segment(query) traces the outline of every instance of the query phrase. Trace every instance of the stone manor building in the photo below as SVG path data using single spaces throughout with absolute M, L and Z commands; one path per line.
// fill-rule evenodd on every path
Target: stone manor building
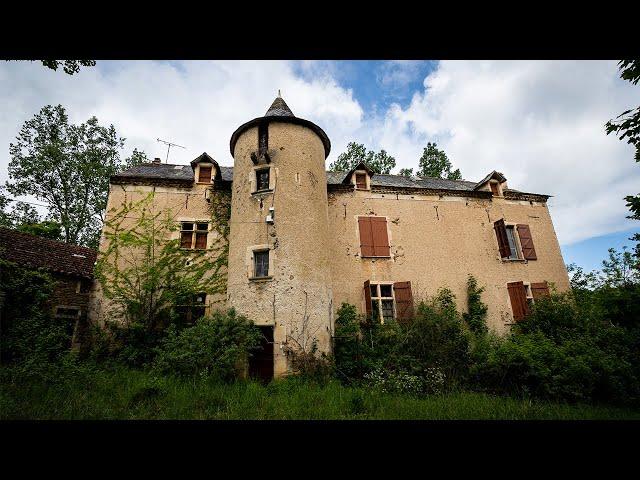
M 202 295 L 199 315 L 212 308 L 233 307 L 262 327 L 266 346 L 253 368 L 259 375 L 284 375 L 290 367 L 284 353 L 288 344 L 307 344 L 315 339 L 320 351 L 330 351 L 336 311 L 344 301 L 356 305 L 361 313 L 381 322 L 410 319 L 416 302 L 434 295 L 444 286 L 455 293 L 459 310 L 465 310 L 467 277 L 471 273 L 485 289 L 482 298 L 488 306 L 488 324 L 494 331 L 503 332 L 526 314 L 531 303 L 551 290 L 568 290 L 569 281 L 544 194 L 528 193 L 510 188 L 504 175 L 494 170 L 478 182 L 375 174 L 363 163 L 348 172 L 326 172 L 325 161 L 330 151 L 330 140 L 320 126 L 296 116 L 279 96 L 264 115 L 239 126 L 230 138 L 230 151 L 235 166 L 225 168 L 205 152 L 188 165 L 161 164 L 159 160 L 132 168 L 112 177 L 107 212 L 154 191 L 153 208 L 159 211 L 170 207 L 177 226 L 173 238 L 179 238 L 182 248 L 207 251 L 220 236 L 211 226 L 210 206 L 218 195 L 231 195 L 226 295 Z M 92 314 L 99 322 L 108 312 L 98 285 Z

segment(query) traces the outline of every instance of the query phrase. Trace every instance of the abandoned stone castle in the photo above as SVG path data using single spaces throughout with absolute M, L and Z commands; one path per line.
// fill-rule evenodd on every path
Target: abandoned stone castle
M 483 300 L 488 306 L 488 324 L 494 331 L 503 332 L 527 313 L 530 303 L 551 290 L 567 291 L 570 283 L 547 205 L 548 195 L 527 193 L 509 188 L 504 174 L 494 171 L 478 182 L 374 174 L 364 163 L 347 172 L 326 172 L 325 161 L 330 151 L 330 140 L 320 126 L 296 116 L 279 96 L 264 115 L 239 126 L 229 140 L 234 167 L 221 166 L 205 152 L 188 165 L 161 164 L 159 160 L 134 167 L 112 177 L 106 217 L 123 203 L 153 193 L 153 210 L 169 209 L 179 228 L 172 235 L 186 249 L 207 250 L 219 235 L 211 226 L 210 204 L 216 195 L 231 194 L 226 295 L 202 295 L 203 310 L 231 306 L 263 328 L 267 344 L 262 360 L 268 375 L 284 375 L 290 367 L 282 348 L 301 331 L 315 338 L 320 351 L 330 351 L 336 311 L 344 301 L 356 305 L 360 312 L 382 322 L 393 318 L 399 321 L 412 317 L 414 302 L 431 296 L 444 286 L 455 293 L 459 309 L 465 310 L 467 277 L 472 274 L 485 289 Z M 90 314 L 98 323 L 108 316 L 107 302 L 97 286 Z M 104 235 L 99 249 L 105 250 Z

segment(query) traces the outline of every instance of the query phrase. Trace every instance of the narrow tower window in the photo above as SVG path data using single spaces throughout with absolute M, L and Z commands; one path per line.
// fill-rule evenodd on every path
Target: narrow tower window
M 262 169 L 256 170 L 256 179 L 257 191 L 269 190 L 270 177 L 270 168 L 265 168 L 267 169 Z
M 254 251 L 254 277 L 257 278 L 267 277 L 269 272 L 269 250 L 263 251 Z

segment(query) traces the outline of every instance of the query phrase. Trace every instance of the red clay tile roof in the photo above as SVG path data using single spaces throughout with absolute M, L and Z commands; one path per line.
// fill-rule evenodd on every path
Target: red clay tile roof
M 0 227 L 0 258 L 22 265 L 38 268 L 42 268 L 50 272 L 67 274 L 90 279 L 93 278 L 93 268 L 98 254 L 95 250 L 16 231 L 8 228 Z

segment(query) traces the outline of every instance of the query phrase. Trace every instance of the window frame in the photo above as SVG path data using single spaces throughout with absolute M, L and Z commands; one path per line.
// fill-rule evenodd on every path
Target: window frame
M 372 318 L 378 312 L 378 320 L 382 324 L 386 323 L 385 322 L 382 303 L 384 301 L 392 301 L 393 313 L 391 321 L 396 321 L 397 317 L 397 308 L 395 296 L 394 281 L 381 281 L 379 282 L 370 282 L 369 286 L 370 288 Z M 390 286 L 391 296 L 382 296 L 382 291 L 381 286 Z M 376 289 L 376 295 L 374 296 L 371 290 L 375 285 Z
M 251 278 L 256 280 L 265 279 L 271 278 L 270 273 L 270 263 L 271 259 L 270 250 L 271 249 L 259 248 L 252 251 L 252 273 Z M 266 275 L 258 275 L 257 266 L 257 254 L 266 254 Z
M 353 183 L 356 190 L 369 190 L 369 177 L 368 173 L 364 170 L 358 170 L 353 173 Z M 364 187 L 360 187 L 358 181 L 358 177 L 360 176 L 364 181 Z
M 180 242 L 180 248 L 184 250 L 194 250 L 203 251 L 208 249 L 210 228 L 210 223 L 208 220 L 204 221 L 192 220 L 180 220 L 180 234 L 179 238 Z M 191 241 L 189 247 L 183 246 L 183 234 L 187 232 L 191 234 Z M 197 247 L 197 242 L 198 234 L 202 235 L 204 232 L 205 236 L 205 247 Z M 191 229 L 184 228 L 186 224 L 191 224 Z M 198 227 L 201 225 L 206 225 L 206 230 Z
M 492 193 L 492 195 L 498 197 L 502 197 L 502 191 L 500 182 L 496 180 L 490 180 L 489 183 L 489 187 Z M 494 192 L 494 188 L 495 186 L 495 190 Z
M 258 168 L 255 168 L 254 172 L 255 178 L 255 188 L 254 193 L 258 193 L 267 192 L 271 191 L 271 168 L 262 166 Z M 260 188 L 260 180 L 259 176 L 261 172 L 267 172 L 267 188 Z
M 213 183 L 214 177 L 214 169 L 212 164 L 199 164 L 198 166 L 197 179 L 199 180 L 195 183 L 208 185 Z M 208 182 L 205 182 L 201 180 L 201 172 L 203 168 L 208 169 L 209 169 L 210 173 L 210 177 Z
M 356 225 L 358 240 L 360 258 L 387 259 L 392 259 L 391 237 L 389 223 L 389 219 L 387 216 L 373 215 L 356 215 Z M 376 249 L 377 248 L 388 248 L 388 255 L 367 255 L 363 254 L 363 240 L 361 236 L 360 218 L 366 218 L 369 223 L 370 221 L 371 231 L 371 241 L 373 242 L 372 247 L 374 254 Z M 380 219 L 384 219 L 385 223 L 387 245 L 377 245 L 375 242 L 375 237 L 373 231 L 373 218 Z

